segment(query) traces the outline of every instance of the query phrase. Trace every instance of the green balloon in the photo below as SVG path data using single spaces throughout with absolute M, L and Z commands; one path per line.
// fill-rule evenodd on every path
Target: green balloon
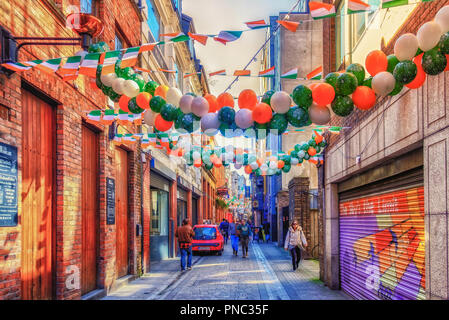
M 157 87 L 159 86 L 157 82 L 153 81 L 150 81 L 146 83 L 143 89 L 143 91 L 144 91 L 154 96 L 154 93 Z
M 195 121 L 192 113 L 187 113 L 189 114 L 183 114 L 182 121 L 181 119 L 181 124 L 182 128 L 186 130 L 187 132 L 192 133 L 194 130 L 194 121 Z
M 305 161 L 306 160 L 309 160 L 310 159 L 310 155 L 306 152 L 304 156 Z
M 194 93 L 190 92 L 185 95 L 189 95 L 194 97 L 198 96 Z
M 337 95 L 331 105 L 333 111 L 336 115 L 341 117 L 345 117 L 352 113 L 354 106 L 352 99 L 348 96 L 343 96 Z
M 143 112 L 144 110 L 138 106 L 136 101 L 136 97 L 135 97 L 131 99 L 130 100 L 128 104 L 128 109 L 129 109 L 131 113 L 135 114 L 139 114 Z
M 354 64 L 351 64 L 347 67 L 346 72 L 354 74 L 356 76 L 358 83 L 362 83 L 364 81 L 365 77 L 365 72 L 364 67 L 360 64 L 356 63 L 352 63 Z
M 358 81 L 356 76 L 355 75 L 351 73 L 346 72 L 342 74 L 337 78 L 336 89 L 336 93 L 340 95 L 348 95 L 353 93 L 358 85 Z
M 307 142 L 309 146 L 315 147 L 316 145 L 316 143 L 314 139 L 311 139 Z
M 337 79 L 340 74 L 336 72 L 332 72 L 328 74 L 327 74 L 325 78 L 325 82 L 331 85 L 336 89 L 336 87 Z
M 409 60 L 405 60 L 400 62 L 395 66 L 393 73 L 394 78 L 395 77 L 396 81 L 404 85 L 409 83 L 413 81 L 417 74 L 417 67 L 415 63 Z
M 218 113 L 218 120 L 222 123 L 231 124 L 234 122 L 235 116 L 235 111 L 233 108 L 226 106 L 222 108 L 221 108 Z
M 387 56 L 388 64 L 387 71 L 391 73 L 393 73 L 394 70 L 397 64 L 400 62 L 394 54 L 391 54 Z
M 166 103 L 166 102 L 163 98 L 159 96 L 154 96 L 150 101 L 150 107 L 153 112 L 160 113 L 162 108 Z
M 299 144 L 297 144 L 294 146 L 294 150 L 297 152 L 299 152 L 301 149 L 301 145 Z
M 181 111 L 181 114 L 178 114 L 177 112 L 176 120 L 174 121 L 174 125 L 175 129 L 179 129 L 182 128 L 182 119 L 184 114 Z
M 298 158 L 298 151 L 294 150 L 290 153 L 291 158 Z
M 268 90 L 270 91 L 265 92 L 262 98 L 262 102 L 267 104 L 271 106 L 270 102 L 271 98 L 271 97 L 275 92 L 272 90 Z
M 445 55 L 438 50 L 438 48 L 434 48 L 430 50 L 426 52 L 425 52 L 422 58 L 422 66 L 424 70 L 425 73 L 431 75 L 436 75 L 444 71 L 448 63 Z
M 290 171 L 291 167 L 291 165 L 286 163 L 285 163 L 283 168 L 282 169 L 283 172 L 288 173 Z
M 307 110 L 311 106 L 313 101 L 312 96 L 312 92 L 307 86 L 301 85 L 297 85 L 299 86 L 295 87 L 292 93 L 292 98 L 295 103 L 300 107 L 302 107 Z
M 441 37 L 438 46 L 440 50 L 441 53 L 445 54 L 449 54 L 449 32 L 446 32 L 448 33 L 444 33 Z
M 127 68 L 120 69 L 118 76 L 124 78 L 126 80 L 130 80 L 133 75 L 135 74 L 134 70 L 130 67 L 125 67 Z
M 167 103 L 162 106 L 161 111 L 160 113 L 163 119 L 167 121 L 172 121 L 176 120 L 177 116 L 177 109 L 174 105 Z
M 132 80 L 136 82 L 138 84 L 140 91 L 143 91 L 145 86 L 145 81 L 142 75 L 136 73 L 130 76 L 130 80 Z
M 370 87 L 368 88 L 372 88 L 372 78 L 374 77 L 370 77 L 364 80 L 362 85 L 365 86 Z
M 115 102 L 118 102 L 121 96 L 121 95 L 115 92 L 112 88 L 113 87 L 110 87 L 108 95 L 111 100 Z
M 274 114 L 269 124 L 270 133 L 277 135 L 279 135 L 285 132 L 287 128 L 288 124 L 288 122 L 284 114 Z
M 392 92 L 390 92 L 389 96 L 394 96 L 401 92 L 404 86 L 403 84 L 398 81 L 396 81 L 395 86 L 395 87 Z
M 291 162 L 291 156 L 289 155 L 284 154 L 280 156 L 279 159 L 280 160 L 284 161 L 285 164 L 290 164 Z
M 415 52 L 415 57 L 421 54 L 422 53 L 424 52 L 419 48 L 418 47 L 416 54 Z
M 212 169 L 214 165 L 211 163 L 209 164 L 205 164 L 205 168 L 208 170 L 211 170 Z
M 88 49 L 88 53 L 100 53 L 102 49 L 99 44 L 95 43 L 97 44 L 91 44 Z
M 301 144 L 301 150 L 306 151 L 308 151 L 309 147 L 310 147 L 308 143 L 305 142 Z
M 299 127 L 306 126 L 310 124 L 310 121 L 308 112 L 304 109 L 298 106 L 295 106 L 290 108 L 286 115 L 288 121 L 291 125 L 295 127 Z
M 258 168 L 254 170 L 255 175 L 258 176 L 262 175 L 262 172 L 260 168 Z

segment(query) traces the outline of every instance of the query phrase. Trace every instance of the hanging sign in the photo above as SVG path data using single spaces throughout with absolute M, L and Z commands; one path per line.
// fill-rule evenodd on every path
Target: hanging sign
M 106 178 L 106 189 L 107 195 L 106 193 L 107 207 L 107 224 L 110 225 L 115 224 L 115 180 L 111 178 Z
M 0 144 L 0 227 L 7 227 L 16 226 L 18 222 L 18 217 L 17 188 L 18 184 L 17 165 L 17 148 L 13 146 L 1 143 Z

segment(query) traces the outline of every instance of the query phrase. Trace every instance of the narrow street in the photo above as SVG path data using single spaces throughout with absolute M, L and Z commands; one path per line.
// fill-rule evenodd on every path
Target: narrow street
M 251 244 L 248 259 L 243 259 L 240 252 L 238 257 L 232 256 L 232 249 L 229 241 L 222 256 L 209 255 L 193 257 L 193 269 L 180 273 L 179 258 L 165 260 L 151 266 L 151 272 L 109 294 L 104 300 L 246 300 L 342 300 L 350 298 L 340 291 L 334 291 L 327 288 L 319 279 L 319 266 L 316 260 L 303 260 L 297 272 L 292 271 L 289 253 L 273 244 Z

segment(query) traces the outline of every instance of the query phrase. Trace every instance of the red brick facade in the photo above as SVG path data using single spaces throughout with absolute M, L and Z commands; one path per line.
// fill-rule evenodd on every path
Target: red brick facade
M 38 70 L 34 70 L 10 76 L 0 75 L 0 105 L 7 108 L 9 112 L 9 119 L 0 119 L 0 126 L 5 133 L 0 137 L 0 141 L 18 147 L 19 209 L 19 222 L 17 226 L 0 228 L 0 299 L 21 299 L 21 265 L 24 258 L 21 245 L 22 239 L 21 218 L 22 214 L 21 197 L 25 191 L 21 188 L 22 166 L 22 95 L 25 86 L 33 88 L 32 93 L 44 96 L 56 104 L 56 202 L 54 230 L 55 242 L 54 254 L 55 258 L 52 270 L 55 277 L 53 283 L 53 299 L 80 299 L 81 289 L 67 289 L 66 281 L 70 275 L 67 268 L 71 265 L 81 269 L 81 147 L 82 127 L 87 111 L 105 107 L 106 101 L 102 91 L 91 89 L 88 78 L 83 76 L 74 82 L 64 82 L 55 74 L 46 74 Z M 65 27 L 64 16 L 68 14 L 66 10 L 69 4 L 77 5 L 80 1 L 54 0 L 21 1 L 14 0 L 0 2 L 0 24 L 16 36 L 76 37 L 76 34 Z M 106 225 L 106 177 L 115 178 L 115 151 L 116 147 L 108 137 L 108 128 L 100 125 L 97 127 L 99 140 L 99 211 L 97 273 L 97 288 L 110 289 L 117 277 L 115 266 L 116 238 L 116 225 Z M 143 169 L 144 185 L 149 185 L 150 168 L 142 168 L 140 150 L 137 145 L 127 149 L 129 162 L 128 183 L 128 244 L 129 274 L 138 274 L 141 270 L 141 245 L 142 237 L 136 235 L 136 224 L 141 224 L 141 174 Z M 97 0 L 99 5 L 98 16 L 105 24 L 105 30 L 98 41 L 104 41 L 113 49 L 116 31 L 124 39 L 127 46 L 140 45 L 140 20 L 139 13 L 133 1 L 127 0 Z M 81 48 L 77 46 L 26 46 L 20 50 L 19 61 L 71 56 Z M 149 226 L 150 202 L 149 188 L 145 188 L 143 205 L 144 225 Z M 148 271 L 149 259 L 149 230 L 144 228 L 144 270 Z M 142 166 L 149 167 L 149 158 Z

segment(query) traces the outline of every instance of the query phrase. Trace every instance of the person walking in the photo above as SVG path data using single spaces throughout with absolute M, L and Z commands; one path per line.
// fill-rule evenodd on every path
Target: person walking
M 229 224 L 227 220 L 225 219 L 223 219 L 219 226 L 219 229 L 222 234 L 223 235 L 225 244 L 227 244 L 228 238 L 228 234 Z
M 299 263 L 301 259 L 301 250 L 305 250 L 308 244 L 302 229 L 299 225 L 297 221 L 293 221 L 287 233 L 284 245 L 284 250 L 289 250 L 292 258 L 293 272 L 298 268 Z
M 175 233 L 175 235 L 178 239 L 181 257 L 181 271 L 186 271 L 186 258 L 187 260 L 187 270 L 190 270 L 192 265 L 192 239 L 195 233 L 192 228 L 188 219 L 184 219 L 182 222 L 182 226 L 178 227 Z
M 248 253 L 249 238 L 251 235 L 251 228 L 250 226 L 244 218 L 241 223 L 237 228 L 239 232 L 241 245 L 242 247 L 242 257 L 247 259 Z
M 239 245 L 239 238 L 237 232 L 237 227 L 239 223 L 239 221 L 237 218 L 234 224 L 234 222 L 229 223 L 228 227 L 228 231 L 231 239 L 231 245 L 233 249 L 233 255 L 236 255 L 237 257 Z

